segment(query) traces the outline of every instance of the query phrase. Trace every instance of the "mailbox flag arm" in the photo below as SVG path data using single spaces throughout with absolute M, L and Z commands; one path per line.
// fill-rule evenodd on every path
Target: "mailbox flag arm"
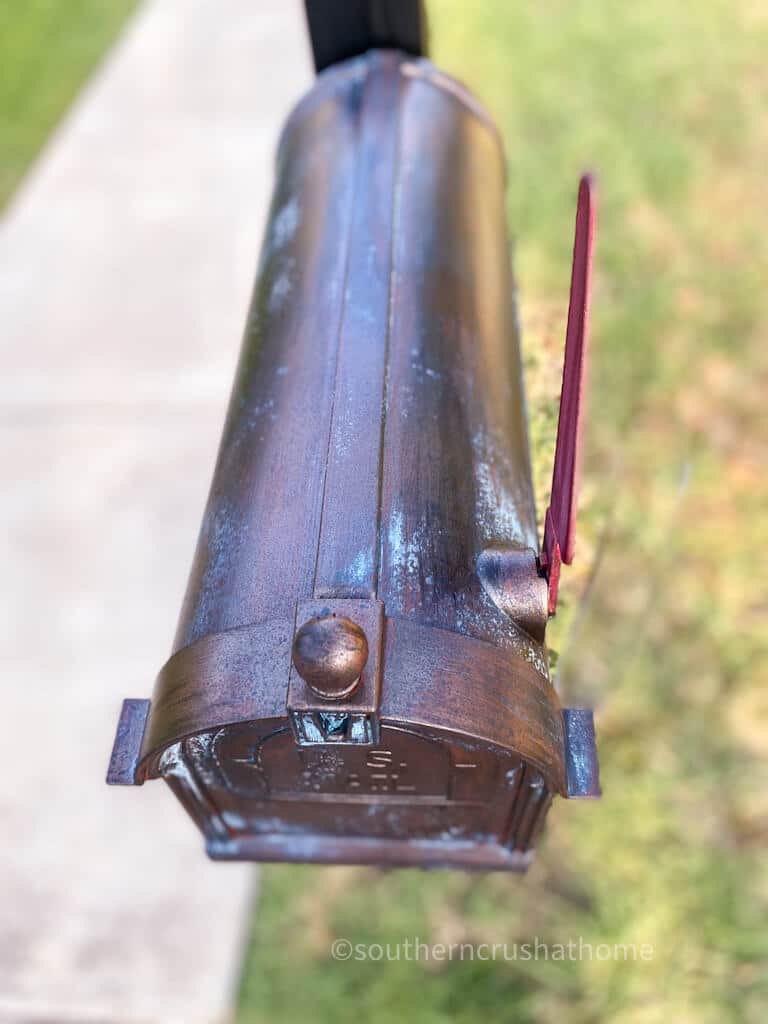
M 548 611 L 553 616 L 556 608 L 561 563 L 570 564 L 574 557 L 576 504 L 579 473 L 581 424 L 588 337 L 591 279 L 595 210 L 595 192 L 592 177 L 584 174 L 579 185 L 568 318 L 567 323 L 562 386 L 550 502 L 546 514 L 540 565 L 548 581 Z

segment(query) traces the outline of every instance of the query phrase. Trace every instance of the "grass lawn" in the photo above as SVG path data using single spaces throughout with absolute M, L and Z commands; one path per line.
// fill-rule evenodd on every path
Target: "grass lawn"
M 97 62 L 136 4 L 136 0 L 0 0 L 0 210 L 8 200 L 27 168 Z
M 768 16 L 755 0 L 625 4 L 596 0 L 547 0 L 534 4 L 489 0 L 432 0 L 434 59 L 473 87 L 499 119 L 511 164 L 508 210 L 515 241 L 541 512 L 548 488 L 565 317 L 576 183 L 582 168 L 595 168 L 601 183 L 589 432 L 577 566 L 566 575 L 563 608 L 551 631 L 553 647 L 571 651 L 558 665 L 566 703 L 595 702 L 605 796 L 599 804 L 555 805 L 538 862 L 526 878 L 275 866 L 266 869 L 241 991 L 239 1024 L 416 1020 L 424 1023 L 495 1021 L 639 1024 L 758 1022 L 768 1020 L 768 762 L 768 698 L 765 577 L 766 459 L 764 398 L 768 390 L 768 191 Z M 362 943 L 524 941 L 535 936 L 553 942 L 652 943 L 652 962 L 333 962 L 328 949 L 335 936 Z M 580 615 L 574 612 L 598 546 L 603 547 L 600 568 Z

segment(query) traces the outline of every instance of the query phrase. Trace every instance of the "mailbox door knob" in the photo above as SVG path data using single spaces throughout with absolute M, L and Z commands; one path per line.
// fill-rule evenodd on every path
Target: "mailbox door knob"
M 358 625 L 347 617 L 329 614 L 311 618 L 300 627 L 295 636 L 292 651 L 293 662 L 299 674 L 314 692 L 325 699 L 338 700 L 348 697 L 357 689 L 362 671 L 368 659 L 369 650 L 366 635 Z

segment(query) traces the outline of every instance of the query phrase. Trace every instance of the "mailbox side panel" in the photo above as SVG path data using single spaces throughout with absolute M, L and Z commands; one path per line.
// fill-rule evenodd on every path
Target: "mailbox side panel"
M 423 61 L 404 67 L 391 301 L 392 312 L 383 469 L 380 595 L 389 613 L 505 645 L 526 642 L 485 590 L 476 566 L 485 549 L 538 550 L 519 349 L 504 203 L 505 167 L 497 131 L 468 95 Z M 529 563 L 533 578 L 537 572 L 533 558 Z
M 294 118 L 278 153 L 275 190 L 265 235 L 259 269 L 225 427 L 174 646 L 175 651 L 207 635 L 261 621 L 293 617 L 296 600 L 312 596 L 319 533 L 350 235 L 355 205 L 359 121 L 365 74 L 357 63 L 351 71 L 316 94 L 309 116 Z

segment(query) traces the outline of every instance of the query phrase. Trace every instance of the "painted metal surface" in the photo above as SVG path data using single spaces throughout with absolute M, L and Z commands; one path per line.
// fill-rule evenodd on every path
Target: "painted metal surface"
M 555 615 L 561 562 L 571 565 L 575 551 L 576 506 L 579 471 L 580 439 L 583 417 L 583 402 L 587 357 L 595 214 L 595 193 L 593 179 L 586 174 L 579 184 L 570 297 L 566 334 L 564 367 L 550 504 L 546 511 L 544 537 L 541 563 L 549 582 L 549 614 Z
M 553 795 L 588 796 L 572 761 L 586 758 L 587 733 L 570 743 L 558 698 L 550 680 L 544 638 L 551 589 L 540 564 L 504 207 L 505 165 L 499 137 L 489 117 L 463 88 L 425 61 L 390 52 L 374 52 L 326 71 L 289 117 L 278 150 L 275 192 L 239 367 L 173 652 L 157 681 L 140 750 L 137 729 L 122 729 L 117 745 L 118 782 L 135 762 L 134 782 L 163 775 L 201 829 L 211 857 L 519 868 L 526 867 Z

